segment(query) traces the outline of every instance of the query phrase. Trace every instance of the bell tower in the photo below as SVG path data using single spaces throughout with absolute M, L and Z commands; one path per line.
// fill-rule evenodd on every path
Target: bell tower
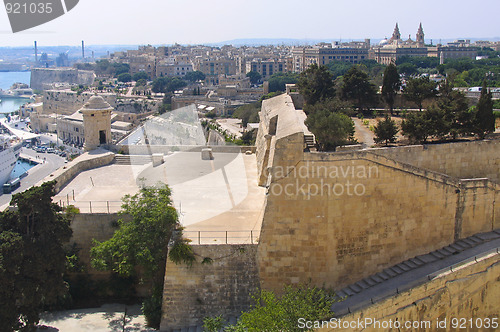
M 416 40 L 419 47 L 424 47 L 425 43 L 424 42 L 424 33 L 421 22 L 420 24 L 416 35 Z
M 391 39 L 391 41 L 397 41 L 401 39 L 401 36 L 400 31 L 398 25 L 398 23 L 397 22 L 393 32 Z

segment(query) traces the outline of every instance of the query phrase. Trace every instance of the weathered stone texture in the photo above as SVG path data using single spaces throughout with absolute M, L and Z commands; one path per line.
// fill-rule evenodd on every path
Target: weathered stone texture
M 190 268 L 184 264 L 177 265 L 167 259 L 166 274 L 164 286 L 161 330 L 164 331 L 191 326 L 202 325 L 203 318 L 221 315 L 225 317 L 238 316 L 243 311 L 249 309 L 251 302 L 251 297 L 258 289 L 258 275 L 255 257 L 256 253 L 256 245 L 194 245 L 193 248 L 197 256 L 197 261 Z M 214 261 L 210 264 L 201 264 L 204 257 L 210 257 Z
M 483 178 L 487 178 L 500 184 L 500 155 L 498 152 L 500 149 L 500 140 L 485 140 L 483 141 L 477 141 L 441 144 L 420 145 L 403 147 L 375 149 L 368 150 L 378 154 L 383 155 L 389 158 L 413 165 L 417 167 L 427 169 L 461 179 Z
M 256 145 L 261 184 L 269 187 L 258 250 L 258 259 L 261 287 L 279 292 L 284 284 L 305 283 L 310 281 L 315 285 L 333 287 L 337 289 L 412 257 L 438 249 L 458 239 L 499 228 L 500 222 L 498 198 L 500 187 L 496 182 L 500 173 L 499 141 L 485 141 L 328 153 L 304 152 L 303 138 L 306 133 L 301 124 L 293 125 L 292 120 L 301 121 L 285 95 L 263 102 L 259 132 Z
M 382 322 L 397 321 L 403 324 L 407 322 L 419 324 L 423 322 L 430 322 L 425 328 L 382 329 L 388 331 L 414 330 L 437 331 L 456 331 L 460 330 L 469 331 L 490 331 L 499 330 L 494 328 L 487 329 L 480 326 L 489 319 L 496 318 L 498 324 L 500 288 L 499 276 L 500 272 L 500 265 L 498 253 L 478 262 L 465 266 L 458 270 L 446 273 L 424 284 L 406 291 L 340 318 L 344 321 L 351 322 L 364 321 L 368 318 Z M 336 328 L 330 326 L 315 331 L 380 331 L 379 326 L 372 326 L 361 328 L 353 324 L 353 328 L 345 329 Z M 458 324 L 465 323 L 463 329 L 453 328 L 452 319 L 463 319 Z M 445 328 L 437 329 L 437 320 L 442 322 L 446 320 L 447 324 Z
M 113 227 L 117 220 L 123 217 L 116 214 L 82 214 L 76 214 L 71 224 L 71 227 L 73 231 L 72 237 L 69 243 L 71 245 L 76 244 L 77 249 L 79 249 L 78 255 L 81 260 L 87 267 L 87 272 L 94 274 L 110 274 L 107 272 L 100 272 L 91 268 L 90 265 L 90 250 L 93 246 L 93 240 L 102 241 L 100 242 L 110 239 L 113 235 L 117 227 Z

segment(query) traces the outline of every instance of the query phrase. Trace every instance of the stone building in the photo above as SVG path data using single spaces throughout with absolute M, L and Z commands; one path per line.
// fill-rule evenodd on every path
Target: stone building
M 83 123 L 85 134 L 85 141 L 84 148 L 86 152 L 94 149 L 101 145 L 107 145 L 111 143 L 111 111 L 114 109 L 100 96 L 92 96 L 89 100 L 80 110 L 83 117 Z
M 368 59 L 368 54 L 370 46 L 370 39 L 366 39 L 362 42 L 341 43 L 337 42 L 330 44 L 322 44 L 312 47 L 295 47 L 292 51 L 292 66 L 288 65 L 289 71 L 297 72 L 301 72 L 305 70 L 312 64 L 325 65 L 335 61 L 343 61 L 355 64 L 359 63 L 364 60 Z

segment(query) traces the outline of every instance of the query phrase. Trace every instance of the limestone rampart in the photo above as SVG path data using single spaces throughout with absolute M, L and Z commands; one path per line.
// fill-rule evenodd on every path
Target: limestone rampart
M 404 162 L 420 168 L 428 169 L 454 177 L 463 179 L 468 178 L 488 178 L 500 184 L 500 156 L 498 152 L 500 149 L 500 140 L 484 140 L 480 141 L 461 142 L 444 144 L 435 144 L 419 145 L 391 148 L 367 149 L 374 153 L 386 156 L 388 158 Z
M 438 249 L 464 237 L 500 227 L 499 186 L 496 182 L 499 172 L 498 141 L 472 142 L 333 153 L 304 152 L 304 137 L 309 134 L 303 127 L 302 118 L 295 116 L 301 112 L 291 106 L 287 96 L 282 95 L 263 102 L 260 126 L 256 144 L 260 184 L 269 188 L 258 250 L 259 274 L 262 288 L 280 291 L 283 284 L 307 283 L 339 289 L 351 282 L 361 279 L 404 260 Z
M 498 330 L 498 299 L 500 295 L 500 283 L 498 279 L 500 272 L 500 265 L 498 254 L 494 253 L 465 265 L 459 268 L 444 272 L 428 282 L 401 293 L 340 318 L 349 327 L 345 328 L 339 327 L 338 320 L 321 328 L 316 329 L 316 331 L 378 331 L 382 330 L 390 331 L 413 330 L 438 331 L 463 330 L 471 331 L 482 330 Z M 368 322 L 373 322 L 368 327 L 366 324 L 358 325 L 357 322 Z M 401 323 L 401 328 L 395 328 L 395 321 Z M 493 318 L 497 322 L 496 328 L 491 324 Z M 392 329 L 388 325 L 392 321 Z M 486 328 L 486 324 L 490 324 L 490 328 Z M 404 324 L 417 324 L 412 326 Z
M 94 94 L 89 92 L 80 93 L 68 90 L 46 90 L 43 94 L 43 114 L 49 114 L 56 113 L 62 115 L 71 115 L 82 107 Z M 116 94 L 108 93 L 100 93 L 99 95 L 105 99 L 114 109 L 115 112 L 130 114 L 136 114 L 138 118 L 157 112 L 160 105 L 161 105 L 161 101 L 141 98 L 118 98 Z
M 85 153 L 59 169 L 42 180 L 37 184 L 38 186 L 45 182 L 56 180 L 55 190 L 56 194 L 70 181 L 81 172 L 94 168 L 110 164 L 115 159 L 115 154 L 111 152 L 99 149 Z
M 80 70 L 73 68 L 35 68 L 31 70 L 31 78 L 30 85 L 32 89 L 37 89 L 41 90 L 44 88 L 44 84 L 58 83 L 81 84 L 86 85 L 90 85 L 94 82 L 95 76 L 94 72 L 90 71 Z
M 204 317 L 213 317 L 221 315 L 226 319 L 239 316 L 242 311 L 249 309 L 252 300 L 250 296 L 257 291 L 259 287 L 256 259 L 256 245 L 193 245 L 193 249 L 197 257 L 197 261 L 190 267 L 184 264 L 177 265 L 167 259 L 163 298 L 161 331 L 169 331 L 190 326 L 202 326 Z M 202 263 L 205 257 L 211 258 L 210 262 Z

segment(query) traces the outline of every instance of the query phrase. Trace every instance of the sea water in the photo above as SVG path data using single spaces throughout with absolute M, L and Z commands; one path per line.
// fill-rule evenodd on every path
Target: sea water
M 11 88 L 14 83 L 21 83 L 30 84 L 31 71 L 25 71 L 23 72 L 0 72 L 0 89 L 6 91 Z M 8 97 L 0 97 L 2 101 L 0 104 L 0 113 L 10 113 L 18 110 L 20 106 L 21 106 L 30 101 L 31 100 L 26 98 Z

